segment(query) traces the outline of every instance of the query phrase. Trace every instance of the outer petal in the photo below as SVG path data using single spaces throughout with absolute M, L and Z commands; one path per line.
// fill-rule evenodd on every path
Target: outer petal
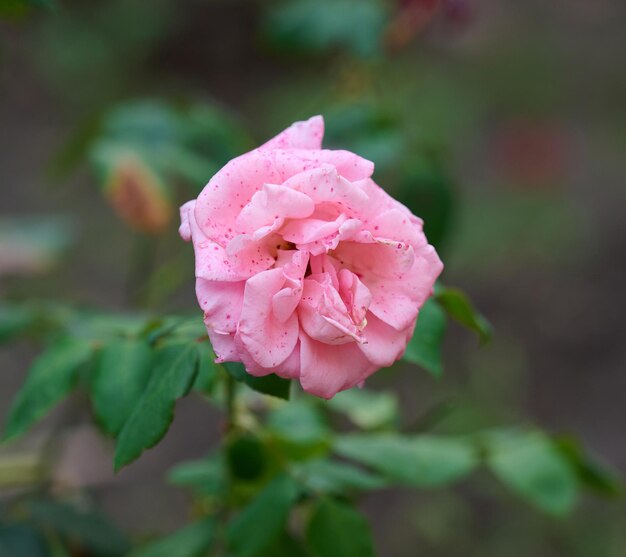
M 207 238 L 224 246 L 240 231 L 234 229 L 236 218 L 243 208 L 251 199 L 255 192 L 261 189 L 264 183 L 282 183 L 282 176 L 276 172 L 273 153 L 265 151 L 256 150 L 232 160 L 213 176 L 198 197 L 195 209 L 195 216 L 199 226 Z
M 236 336 L 235 344 L 237 345 L 240 360 L 244 365 L 248 373 L 255 376 L 265 376 L 274 373 L 281 377 L 289 379 L 297 379 L 300 375 L 300 343 L 298 342 L 292 352 L 286 360 L 274 368 L 267 368 L 259 365 L 250 355 L 243 345 L 240 339 L 238 341 Z
M 443 269 L 443 265 L 433 247 L 428 245 L 421 250 L 416 258 L 412 269 L 400 280 L 387 280 L 374 276 L 369 277 L 363 280 L 372 293 L 372 302 L 369 310 L 382 320 L 398 330 L 402 330 L 411 325 L 417 317 L 418 310 L 432 293 L 434 283 Z
M 213 350 L 216 356 L 216 363 L 229 362 L 237 362 L 241 360 L 240 352 L 235 341 L 235 335 L 232 333 L 219 333 L 208 327 L 207 329 Z
M 327 399 L 332 398 L 337 392 L 354 387 L 377 369 L 370 362 L 359 349 L 356 343 L 334 346 L 328 345 L 311 339 L 305 334 L 300 334 L 301 348 L 301 366 L 300 381 L 303 389 L 312 394 Z
M 354 183 L 367 195 L 370 201 L 369 205 L 361 216 L 372 219 L 382 212 L 388 210 L 395 209 L 403 213 L 411 220 L 416 223 L 421 223 L 421 219 L 415 216 L 407 207 L 390 196 L 384 189 L 379 186 L 372 180 L 367 177 L 367 179 Z
M 196 201 L 192 200 L 187 202 L 180 207 L 181 224 L 179 228 L 179 233 L 182 238 L 186 241 L 191 241 L 191 231 L 189 219 L 189 215 L 193 212 Z
M 273 157 L 276 170 L 281 174 L 281 183 L 301 172 L 317 168 L 324 164 L 334 166 L 339 174 L 349 181 L 364 180 L 372 175 L 374 168 L 373 163 L 351 152 L 342 150 L 315 150 L 294 149 L 290 150 L 276 150 L 269 152 Z M 276 183 L 272 181 L 267 182 Z
M 245 281 L 234 282 L 208 281 L 199 277 L 196 281 L 196 292 L 199 303 L 204 312 L 204 323 L 217 332 L 235 333 L 243 302 Z
M 324 132 L 324 122 L 323 117 L 318 115 L 310 118 L 308 120 L 296 122 L 260 147 L 259 150 L 282 149 L 320 149 L 322 143 Z
M 422 229 L 422 221 L 415 222 L 405 213 L 397 209 L 390 209 L 374 217 L 369 223 L 369 228 L 374 237 L 381 239 L 387 239 L 402 242 L 408 242 L 416 249 L 427 245 L 427 241 Z
M 388 367 L 401 357 L 405 350 L 413 329 L 410 327 L 399 331 L 388 325 L 369 312 L 367 316 L 367 324 L 363 332 L 366 342 L 358 345 L 359 348 L 372 364 L 378 367 Z
M 256 363 L 265 368 L 273 368 L 285 361 L 292 352 L 298 339 L 298 320 L 295 313 L 283 321 L 276 318 L 273 312 L 273 296 L 284 288 L 285 280 L 283 269 L 275 268 L 258 274 L 248 280 L 245 287 L 244 299 L 239 324 L 238 333 L 244 345 Z

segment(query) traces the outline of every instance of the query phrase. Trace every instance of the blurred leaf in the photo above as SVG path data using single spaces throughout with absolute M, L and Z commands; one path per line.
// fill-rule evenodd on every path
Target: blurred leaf
M 313 512 L 307 531 L 307 541 L 316 557 L 375 557 L 375 551 L 371 531 L 366 519 L 354 508 L 345 503 L 329 499 L 322 499 L 317 505 Z
M 130 339 L 121 339 L 110 342 L 101 349 L 91 384 L 94 411 L 97 419 L 107 433 L 117 436 L 140 399 L 150 377 L 152 358 L 152 351 L 150 347 L 145 341 Z
M 289 512 L 299 495 L 300 489 L 291 477 L 284 475 L 280 475 L 267 485 L 259 495 L 233 519 L 228 528 L 227 538 L 230 547 L 236 557 L 253 557 L 261 554 L 274 542 L 278 539 L 284 528 Z
M 298 475 L 306 486 L 314 492 L 331 493 L 341 495 L 351 491 L 366 491 L 378 489 L 386 486 L 388 482 L 383 478 L 348 464 L 331 460 L 319 459 L 304 461 L 297 469 Z
M 83 510 L 62 502 L 47 500 L 39 500 L 28 503 L 28 514 L 32 521 L 47 530 L 51 530 L 66 539 L 79 544 L 86 549 L 101 556 L 120 557 L 126 556 L 130 548 L 129 542 L 125 535 L 105 517 L 101 513 L 91 510 Z
M 326 451 L 329 445 L 329 431 L 328 426 L 320 412 L 314 405 L 302 400 L 294 400 L 280 406 L 269 414 L 266 423 L 268 431 L 278 438 L 283 444 L 287 445 L 287 450 L 291 457 L 296 459 L 309 457 L 314 454 Z
M 310 557 L 310 553 L 303 545 L 301 541 L 297 540 L 286 532 L 283 532 L 269 547 L 258 556 L 261 557 Z
M 0 0 L 0 18 L 4 17 L 12 19 L 19 19 L 29 14 L 32 8 L 45 8 L 50 10 L 56 7 L 56 2 L 53 0 Z
M 73 227 L 71 221 L 67 218 L 51 216 L 36 216 L 38 217 L 0 218 L 0 276 L 12 274 L 21 275 L 39 274 L 48 270 L 54 265 L 61 254 L 71 242 L 73 235 Z
M 446 326 L 446 320 L 445 313 L 432 297 L 420 309 L 415 330 L 403 358 L 412 363 L 419 365 L 434 376 L 439 377 L 443 372 L 441 349 Z
M 215 357 L 210 345 L 209 342 L 198 342 L 196 343 L 198 354 L 198 371 L 196 379 L 194 383 L 193 389 L 201 393 L 206 394 L 211 393 L 216 382 L 217 378 L 217 368 L 214 362 Z
M 245 433 L 230 440 L 226 449 L 226 454 L 230 472 L 237 480 L 242 481 L 252 482 L 260 479 L 265 471 L 266 467 L 266 456 L 264 446 L 260 440 L 255 436 L 249 433 Z
M 334 447 L 335 452 L 344 457 L 355 460 L 372 468 L 392 479 L 408 485 L 419 487 L 436 487 L 452 483 L 471 473 L 478 464 L 478 459 L 474 446 L 467 440 L 461 438 L 426 436 L 402 436 L 390 434 L 356 434 L 337 437 Z
M 108 313 L 101 313 L 82 311 L 72 313 L 67 317 L 66 321 L 63 325 L 73 337 L 94 341 L 99 344 L 105 344 L 114 340 L 118 340 L 122 337 L 137 337 L 145 326 L 146 318 L 140 315 Z
M 359 56 L 370 56 L 379 53 L 381 37 L 386 20 L 385 4 L 377 0 L 293 0 L 288 2 L 283 2 L 270 7 L 265 24 L 266 33 L 273 42 L 286 50 L 321 52 L 339 47 Z
M 108 111 L 102 118 L 102 129 L 89 148 L 90 158 L 101 180 L 106 183 L 110 178 L 112 171 L 119 166 L 121 160 L 137 159 L 159 179 L 158 187 L 167 194 L 172 177 L 179 177 L 193 187 L 194 192 L 200 191 L 215 172 L 227 162 L 247 149 L 250 143 L 247 135 L 233 118 L 216 106 L 208 104 L 197 104 L 187 107 L 156 100 L 138 100 L 121 104 Z
M 33 324 L 37 317 L 36 312 L 31 308 L 19 305 L 2 304 L 0 307 L 0 343 L 4 343 L 9 341 L 28 330 Z
M 479 313 L 475 309 L 469 298 L 461 291 L 457 289 L 445 287 L 436 287 L 436 299 L 451 317 L 463 325 L 477 334 L 481 343 L 485 343 L 489 341 L 492 335 L 492 328 L 488 321 Z
M 185 462 L 178 465 L 171 470 L 168 475 L 169 482 L 175 485 L 192 488 L 202 495 L 216 495 L 223 492 L 227 481 L 223 460 L 219 454 L 214 456 L 200 460 Z
M 5 557 L 51 557 L 49 552 L 41 535 L 29 525 L 23 524 L 11 524 L 9 525 L 0 525 L 0 556 Z
M 614 471 L 610 469 L 604 464 L 599 462 L 585 451 L 582 445 L 573 437 L 566 436 L 556 440 L 555 445 L 575 469 L 579 479 L 583 485 L 599 494 L 607 496 L 621 496 L 624 492 L 624 486 L 622 478 Z
M 578 483 L 574 469 L 545 434 L 537 431 L 530 432 L 502 431 L 492 433 L 486 437 L 487 464 L 495 475 L 512 490 L 546 512 L 555 515 L 564 515 L 572 510 L 578 497 Z
M 404 135 L 401 120 L 395 112 L 382 107 L 379 102 L 371 102 L 370 101 L 342 103 L 331 108 L 325 112 L 325 123 L 324 144 L 331 148 L 348 149 L 371 161 L 375 161 L 376 167 L 376 176 L 397 168 L 402 158 L 406 156 L 406 139 Z
M 208 339 L 206 329 L 201 317 L 195 316 L 167 316 L 153 320 L 146 326 L 142 332 L 146 337 L 149 343 L 153 345 L 165 338 L 171 338 L 178 341 L 182 341 L 190 342 Z
M 262 377 L 256 377 L 247 373 L 243 364 L 235 362 L 225 362 L 222 365 L 231 376 L 236 380 L 244 383 L 254 390 L 261 393 L 288 400 L 291 384 L 289 380 L 280 377 L 274 374 L 267 375 Z
M 34 49 L 33 56 L 49 87 L 56 93 L 70 95 L 76 108 L 102 106 L 114 99 L 127 95 L 129 82 L 146 75 L 145 67 L 171 25 L 176 7 L 164 0 L 154 0 L 148 5 L 141 0 L 109 0 L 105 3 L 68 5 L 62 1 L 63 9 L 54 17 L 42 18 L 31 44 Z M 141 25 L 133 24 L 141 21 Z
M 195 343 L 172 343 L 159 348 L 154 356 L 155 365 L 148 384 L 141 398 L 120 432 L 115 452 L 115 469 L 118 470 L 138 458 L 142 452 L 158 443 L 168 430 L 173 418 L 175 401 L 186 395 L 192 386 L 197 373 L 197 362 L 198 354 Z
M 68 394 L 73 388 L 77 378 L 79 367 L 87 362 L 91 356 L 93 351 L 92 344 L 84 340 L 65 337 L 51 346 L 33 362 L 23 387 L 16 396 L 11 406 L 4 433 L 3 440 L 14 439 L 22 434 Z
M 440 253 L 442 246 L 448 235 L 454 214 L 455 206 L 455 199 L 452 180 L 448 174 L 447 167 L 438 151 L 419 146 L 409 149 L 409 153 L 399 164 L 401 170 L 397 195 L 398 200 L 405 204 L 413 213 L 424 220 L 424 230 L 429 242 L 437 248 Z
M 67 179 L 73 170 L 87 159 L 88 150 L 91 142 L 95 140 L 101 130 L 100 114 L 96 117 L 91 117 L 87 119 L 76 129 L 71 134 L 53 157 L 48 166 L 48 173 L 51 179 L 55 181 L 61 181 Z
M 207 553 L 215 538 L 215 520 L 212 518 L 207 518 L 190 524 L 168 536 L 164 537 L 136 550 L 131 553 L 131 557 L 204 557 Z
M 377 392 L 354 388 L 339 393 L 328 402 L 328 406 L 333 410 L 345 413 L 354 424 L 364 429 L 374 429 L 396 424 L 399 416 L 397 397 L 391 392 Z

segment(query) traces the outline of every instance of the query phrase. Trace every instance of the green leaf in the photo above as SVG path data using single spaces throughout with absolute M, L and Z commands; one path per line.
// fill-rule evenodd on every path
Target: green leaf
M 182 463 L 171 469 L 168 475 L 169 482 L 175 485 L 191 488 L 203 495 L 217 495 L 223 493 L 227 480 L 223 460 L 219 454 L 212 457 L 200 460 L 186 462 Z
M 94 373 L 91 387 L 95 414 L 97 419 L 107 433 L 117 436 L 140 399 L 150 377 L 152 358 L 152 351 L 150 347 L 145 341 L 130 339 L 119 339 L 111 342 L 102 348 Z
M 132 552 L 130 557 L 204 557 L 207 553 L 215 538 L 215 522 L 213 518 L 206 518 L 189 525 L 177 531 L 170 535 L 153 542 Z
M 265 24 L 266 32 L 275 43 L 290 51 L 298 50 L 320 52 L 340 47 L 356 55 L 365 57 L 374 55 L 380 51 L 380 42 L 386 21 L 385 4 L 376 0 L 292 0 L 279 3 L 270 10 Z
M 93 353 L 93 346 L 88 341 L 65 337 L 49 348 L 35 360 L 30 369 L 25 383 L 12 403 L 4 434 L 4 440 L 16 438 L 22 434 L 45 414 L 71 391 L 75 384 L 78 374 L 79 367 L 87 362 Z
M 441 376 L 443 369 L 442 362 L 441 347 L 446 327 L 446 318 L 444 312 L 435 300 L 430 298 L 420 310 L 414 334 L 408 345 L 403 359 L 421 366 L 435 377 Z
M 371 467 L 391 479 L 405 484 L 420 487 L 436 487 L 452 483 L 471 473 L 479 462 L 475 448 L 468 440 L 461 438 L 426 436 L 402 436 L 390 434 L 358 434 L 341 436 L 336 439 L 334 449 L 340 455 Z
M 333 410 L 345 413 L 352 422 L 363 429 L 374 429 L 392 425 L 398 421 L 398 401 L 394 394 L 389 392 L 377 392 L 356 388 L 339 393 L 326 403 Z
M 436 292 L 436 298 L 439 303 L 451 317 L 467 328 L 476 333 L 481 343 L 485 343 L 489 341 L 492 335 L 492 327 L 485 317 L 476 311 L 468 297 L 461 291 L 457 289 L 442 287 L 437 287 Z
M 228 527 L 227 537 L 229 546 L 236 557 L 252 557 L 260 555 L 279 538 L 284 528 L 289 512 L 299 495 L 299 488 L 292 478 L 285 474 L 279 476 L 266 486 L 256 498 L 235 517 Z
M 195 343 L 177 343 L 165 345 L 157 351 L 154 357 L 156 364 L 144 393 L 120 433 L 117 444 L 115 456 L 115 469 L 117 470 L 135 460 L 142 452 L 158 443 L 167 431 L 173 418 L 175 401 L 188 393 L 196 377 L 198 352 Z
M 292 458 L 306 458 L 321 451 L 326 452 L 329 446 L 329 428 L 322 415 L 314 405 L 302 400 L 286 402 L 269 414 L 266 424 L 269 431 L 280 441 L 290 454 Z
M 283 532 L 276 541 L 272 543 L 269 547 L 260 554 L 259 557 L 310 557 L 310 552 L 308 552 L 301 541 L 295 539 L 286 532 Z
M 217 368 L 214 362 L 215 357 L 210 345 L 208 342 L 199 342 L 196 343 L 198 354 L 198 373 L 193 388 L 200 393 L 210 394 L 212 391 L 217 379 Z
M 230 439 L 226 451 L 226 455 L 230 473 L 237 481 L 253 482 L 261 478 L 267 467 L 267 462 L 266 453 L 264 445 L 258 437 L 247 432 Z
M 307 529 L 307 541 L 316 557 L 375 557 L 375 551 L 371 531 L 366 519 L 354 508 L 345 503 L 329 499 L 323 499 L 316 506 Z
M 0 525 L 0 556 L 5 557 L 18 557 L 22 556 L 27 557 L 50 557 L 49 552 L 41 535 L 35 530 L 29 526 L 21 524 L 12 524 L 10 525 Z
M 222 365 L 233 378 L 240 382 L 244 383 L 254 390 L 258 392 L 286 400 L 288 400 L 291 385 L 290 381 L 273 374 L 261 377 L 256 377 L 247 373 L 243 364 L 234 362 L 227 362 Z
M 493 473 L 510 489 L 543 510 L 554 515 L 563 515 L 572 510 L 578 497 L 578 483 L 575 472 L 572 467 L 546 435 L 540 432 L 512 432 L 496 432 L 486 436 L 487 464 Z
M 599 494 L 611 497 L 623 495 L 624 491 L 624 486 L 623 481 L 616 472 L 597 460 L 591 455 L 587 454 L 579 441 L 572 437 L 566 436 L 556 440 L 555 445 L 570 463 L 576 471 L 579 479 L 584 486 Z
M 36 319 L 36 312 L 29 308 L 15 305 L 2 305 L 0 308 L 0 343 L 4 343 L 9 341 L 28 330 L 32 326 Z
M 130 548 L 129 542 L 125 535 L 106 518 L 100 513 L 91 509 L 83 510 L 61 502 L 49 500 L 39 500 L 28 503 L 27 511 L 31 521 L 47 530 L 51 530 L 66 539 L 78 544 L 89 551 L 100 555 L 115 556 L 127 555 Z
M 386 486 L 388 482 L 383 478 L 361 469 L 341 462 L 323 459 L 305 461 L 297 469 L 297 473 L 307 487 L 314 492 L 331 493 L 341 495 L 351 491 L 366 491 L 378 489 Z

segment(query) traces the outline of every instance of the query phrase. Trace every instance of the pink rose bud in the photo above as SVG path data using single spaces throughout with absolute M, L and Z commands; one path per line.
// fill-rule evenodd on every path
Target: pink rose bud
M 117 158 L 111 169 L 104 187 L 105 196 L 118 214 L 130 227 L 145 233 L 155 234 L 163 231 L 171 221 L 173 210 L 169 197 L 166 193 L 164 185 L 156 174 L 137 157 L 132 155 L 124 155 Z
M 402 356 L 414 329 L 419 310 L 429 296 L 443 266 L 433 247 L 428 244 L 422 230 L 422 221 L 371 180 L 374 164 L 348 151 L 321 149 L 324 121 L 318 115 L 304 122 L 297 122 L 264 145 L 229 162 L 212 178 L 197 199 L 182 206 L 180 236 L 193 242 L 196 262 L 196 292 L 218 362 L 242 362 L 250 375 L 261 376 L 274 373 L 282 377 L 298 379 L 305 390 L 324 399 L 360 384 L 379 368 L 389 366 Z

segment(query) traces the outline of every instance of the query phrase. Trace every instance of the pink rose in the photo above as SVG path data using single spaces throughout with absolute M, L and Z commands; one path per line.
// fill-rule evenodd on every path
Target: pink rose
M 360 384 L 378 368 L 389 366 L 402 356 L 414 329 L 419 310 L 429 296 L 443 266 L 434 248 L 428 244 L 422 230 L 422 222 L 371 180 L 374 164 L 348 151 L 321 149 L 324 122 L 320 115 L 303 122 L 297 122 L 264 145 L 229 162 L 209 182 L 197 199 L 182 205 L 180 235 L 195 246 L 196 292 L 218 362 L 231 361 L 242 362 L 250 374 L 260 376 L 273 373 L 286 378 L 298 379 L 305 390 L 324 399 Z

